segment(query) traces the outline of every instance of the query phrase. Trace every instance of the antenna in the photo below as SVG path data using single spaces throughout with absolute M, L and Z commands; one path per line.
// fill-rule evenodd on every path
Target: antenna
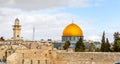
M 33 27 L 33 43 L 35 39 L 35 27 Z

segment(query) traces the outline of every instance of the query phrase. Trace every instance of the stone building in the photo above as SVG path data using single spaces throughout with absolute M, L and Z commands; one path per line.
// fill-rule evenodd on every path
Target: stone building
M 21 27 L 20 22 L 18 18 L 16 18 L 13 26 L 13 34 L 12 38 L 5 40 L 0 41 L 0 44 L 5 45 L 16 45 L 23 44 L 24 40 L 22 39 L 20 33 L 21 35 Z
M 39 49 L 34 48 L 32 49 L 18 50 L 14 51 L 16 52 L 14 53 L 8 57 L 7 58 L 7 64 L 53 64 L 53 60 L 56 60 L 52 57 L 55 57 L 50 54 L 53 54 L 54 55 L 52 51 L 53 50 L 53 46 L 51 45 L 43 44 L 45 45 L 41 45 L 43 46 Z
M 21 27 L 19 21 L 18 17 L 17 19 L 16 17 L 15 22 L 13 26 L 13 39 L 16 40 L 20 40 Z

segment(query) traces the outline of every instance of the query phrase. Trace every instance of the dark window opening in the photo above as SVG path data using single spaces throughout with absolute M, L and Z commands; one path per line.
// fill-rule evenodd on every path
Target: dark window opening
M 33 63 L 32 59 L 30 64 L 34 64 Z
M 19 35 L 16 36 L 19 37 Z
M 24 64 L 24 58 L 22 61 L 22 64 Z
M 40 64 L 40 60 L 38 60 L 38 64 Z

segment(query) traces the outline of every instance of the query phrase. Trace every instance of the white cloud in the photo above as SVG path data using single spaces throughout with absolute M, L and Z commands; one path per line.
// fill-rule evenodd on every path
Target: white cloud
M 68 7 L 78 7 L 79 8 L 84 7 L 88 7 L 92 5 L 91 2 L 95 0 L 0 0 L 0 7 L 6 7 L 13 8 L 17 8 L 29 10 L 38 9 L 36 10 L 40 9 L 44 9 L 49 8 L 47 9 L 51 8 L 55 8 Z
M 3 31 L 0 31 L 0 36 L 4 36 L 7 40 L 7 38 L 11 38 L 12 36 L 12 26 L 14 23 L 15 18 L 18 17 L 20 21 L 20 23 L 22 26 L 22 30 L 21 37 L 25 38 L 23 39 L 31 40 L 32 38 L 33 30 L 32 32 L 33 26 L 34 26 L 36 30 L 35 32 L 36 36 L 35 34 L 35 39 L 39 40 L 42 39 L 49 39 L 47 38 L 55 39 L 59 39 L 60 41 L 62 34 L 62 32 L 65 27 L 72 22 L 72 19 L 76 19 L 73 21 L 82 28 L 84 33 L 85 39 L 98 40 L 100 41 L 99 34 L 100 36 L 100 32 L 94 30 L 96 29 L 92 26 L 91 25 L 95 22 L 88 21 L 86 22 L 82 20 L 80 20 L 78 16 L 68 13 L 60 13 L 50 14 L 54 12 L 55 11 L 47 13 L 49 11 L 44 12 L 40 10 L 36 11 L 30 11 L 28 12 L 24 10 L 16 9 L 2 8 L 2 9 L 0 8 L 1 13 L 0 14 L 0 29 Z
M 12 26 L 14 23 L 15 18 L 18 17 L 20 19 L 20 23 L 22 26 L 22 36 L 23 38 L 31 40 L 32 38 L 32 31 L 33 25 L 36 29 L 36 38 L 37 40 L 42 38 L 45 39 L 49 38 L 56 39 L 60 39 L 62 34 L 62 31 L 66 25 L 72 22 L 73 21 L 69 21 L 73 19 L 71 19 L 74 15 L 66 13 L 48 14 L 50 13 L 34 13 L 33 11 L 29 12 L 24 11 L 16 9 L 0 9 L 1 13 L 0 18 L 1 23 L 0 21 L 0 28 L 2 31 L 0 32 L 0 36 L 4 36 L 6 38 L 11 38 L 12 36 Z M 37 12 L 39 12 L 38 10 Z
M 66 26 L 72 22 L 72 19 L 75 19 L 75 23 L 82 27 L 84 33 L 85 39 L 98 40 L 100 41 L 101 38 L 100 37 L 102 32 L 100 31 L 95 31 L 95 27 L 90 25 L 94 24 L 89 22 L 91 21 L 88 21 L 86 22 L 80 19 L 79 18 L 78 16 L 74 15 L 71 13 L 64 13 L 59 10 L 65 7 L 75 7 L 79 8 L 83 7 L 87 7 L 91 6 L 91 1 L 94 1 L 92 0 L 0 0 L 0 27 L 1 31 L 0 32 L 0 36 L 4 36 L 6 38 L 11 38 L 12 36 L 12 26 L 16 17 L 18 17 L 20 19 L 20 23 L 22 26 L 22 37 L 25 39 L 31 40 L 32 38 L 32 31 L 33 25 L 36 29 L 36 38 L 34 38 L 38 40 L 42 38 L 45 39 L 49 38 L 56 39 L 61 39 L 62 33 L 63 30 L 65 26 Z

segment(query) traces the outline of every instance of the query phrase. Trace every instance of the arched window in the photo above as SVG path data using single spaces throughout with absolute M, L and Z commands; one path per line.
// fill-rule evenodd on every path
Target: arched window
M 19 35 L 16 36 L 19 37 Z
M 45 64 L 47 64 L 47 60 L 45 60 Z

